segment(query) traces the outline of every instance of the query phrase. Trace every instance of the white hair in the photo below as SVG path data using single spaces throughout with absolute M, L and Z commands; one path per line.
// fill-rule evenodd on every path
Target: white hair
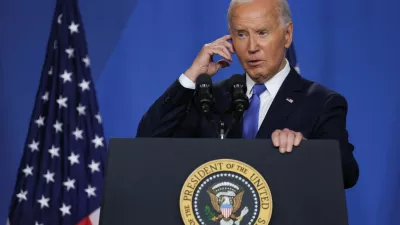
M 280 3 L 277 9 L 280 13 L 280 20 L 283 26 L 287 25 L 288 23 L 292 21 L 291 12 L 289 5 L 287 0 L 277 0 L 281 2 Z M 234 5 L 241 4 L 249 3 L 255 1 L 253 0 L 231 0 L 230 5 L 228 11 L 228 22 L 230 21 L 231 17 L 231 11 Z

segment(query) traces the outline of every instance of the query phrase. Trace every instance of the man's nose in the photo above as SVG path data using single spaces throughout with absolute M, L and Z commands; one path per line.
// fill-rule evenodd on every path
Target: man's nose
M 253 54 L 259 51 L 259 45 L 257 40 L 256 37 L 252 36 L 250 36 L 248 46 L 248 52 L 249 54 Z

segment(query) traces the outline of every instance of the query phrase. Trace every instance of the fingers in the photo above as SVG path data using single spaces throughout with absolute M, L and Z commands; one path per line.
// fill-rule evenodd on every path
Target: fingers
M 301 133 L 300 132 L 296 132 L 295 138 L 294 141 L 294 146 L 299 146 L 301 141 L 303 140 L 303 137 Z
M 277 129 L 279 130 L 275 130 L 272 134 L 271 137 L 273 144 L 275 147 L 279 147 L 280 143 L 279 138 L 281 131 L 282 130 Z
M 234 53 L 234 49 L 232 45 L 229 41 L 232 37 L 230 35 L 226 35 L 222 37 L 211 43 L 205 44 L 199 53 L 196 57 L 189 69 L 186 70 L 185 75 L 189 77 L 192 81 L 196 80 L 197 76 L 203 73 L 207 73 L 211 76 L 215 74 L 219 69 L 229 66 L 232 61 L 232 54 Z M 216 63 L 213 59 L 213 56 L 216 54 L 226 60 L 221 60 Z
M 304 139 L 303 136 L 300 132 L 296 132 L 288 129 L 280 130 L 278 129 L 273 132 L 271 136 L 272 142 L 274 146 L 279 148 L 279 152 L 282 153 L 288 153 L 293 151 L 293 146 L 299 146 L 302 140 Z
M 215 43 L 218 44 L 225 46 L 232 54 L 234 53 L 234 49 L 232 44 L 227 40 L 231 40 L 231 35 L 227 35 L 217 40 Z
M 223 41 L 227 41 L 232 39 L 231 35 L 226 35 L 222 37 L 217 40 L 218 41 L 222 40 Z
M 225 56 L 229 57 L 227 58 L 226 59 L 231 61 L 232 63 L 232 57 L 230 52 L 229 51 L 225 46 L 219 45 L 220 46 L 215 46 L 215 48 L 220 50 L 225 53 Z
M 287 137 L 286 144 L 285 148 L 286 152 L 292 152 L 293 145 L 295 137 L 295 132 L 288 132 Z
M 215 54 L 219 55 L 225 59 L 229 61 L 232 61 L 232 59 L 231 55 L 226 48 L 222 46 L 218 46 L 206 45 L 204 49 L 207 54 L 211 57 L 211 61 L 214 54 Z
M 226 47 L 224 48 L 227 48 L 233 55 L 234 51 L 233 46 L 230 42 L 226 41 L 221 41 L 220 44 L 224 46 Z
M 211 49 L 209 50 L 215 49 L 213 50 L 218 49 L 226 53 L 225 55 L 220 55 L 223 57 L 227 59 L 228 61 L 229 59 L 232 61 L 231 53 L 232 54 L 234 53 L 234 49 L 231 43 L 227 41 L 231 39 L 231 37 L 230 35 L 226 35 L 221 38 L 211 43 L 206 45 L 206 48 Z M 212 54 L 220 54 L 218 53 L 212 52 L 214 53 Z M 228 56 L 230 57 L 227 57 Z
M 212 46 L 214 45 L 209 45 L 205 47 L 207 48 L 206 49 L 207 53 L 211 56 L 215 54 L 217 54 L 229 61 L 232 62 L 232 58 L 230 53 L 229 52 L 226 48 L 225 46 L 217 45 Z
M 287 133 L 284 131 L 282 131 L 279 136 L 279 143 L 280 141 L 279 149 L 280 153 L 285 153 L 286 149 L 287 141 Z

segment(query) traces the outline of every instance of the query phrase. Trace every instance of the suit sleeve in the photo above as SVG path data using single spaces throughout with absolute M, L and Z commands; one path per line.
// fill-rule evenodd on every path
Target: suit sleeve
M 194 96 L 195 90 L 183 87 L 179 80 L 176 80 L 152 105 L 144 115 L 139 123 L 136 136 L 141 137 L 196 137 L 199 118 L 197 111 L 195 107 Z
M 359 168 L 353 154 L 354 146 L 350 143 L 348 139 L 349 135 L 346 126 L 346 119 L 348 107 L 346 99 L 342 96 L 338 94 L 332 94 L 328 99 L 325 104 L 324 111 L 317 124 L 316 131 L 317 138 L 324 139 L 329 139 L 338 140 L 339 142 L 341 154 L 343 175 L 344 183 L 345 188 L 350 188 L 354 186 L 357 182 L 359 177 Z

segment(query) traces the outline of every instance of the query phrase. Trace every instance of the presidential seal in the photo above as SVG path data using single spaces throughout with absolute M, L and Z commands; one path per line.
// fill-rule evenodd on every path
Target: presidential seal
M 190 174 L 183 186 L 180 197 L 180 210 L 183 221 L 185 225 L 252 225 L 269 224 L 272 212 L 272 199 L 271 192 L 267 183 L 260 173 L 250 166 L 240 161 L 228 159 L 221 159 L 208 162 L 200 166 Z

